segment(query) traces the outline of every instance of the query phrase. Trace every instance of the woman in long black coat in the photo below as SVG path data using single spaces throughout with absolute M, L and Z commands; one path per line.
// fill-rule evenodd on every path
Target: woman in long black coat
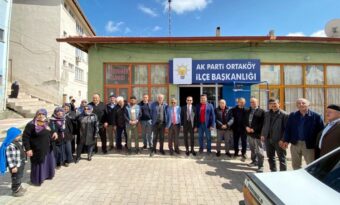
M 24 130 L 23 137 L 23 142 L 26 152 L 27 156 L 30 157 L 31 163 L 31 176 L 30 176 L 32 184 L 37 185 L 41 185 L 45 179 L 52 179 L 55 174 L 55 164 L 56 166 L 54 155 L 52 148 L 51 141 L 56 139 L 57 137 L 56 135 L 52 135 L 51 129 L 48 122 L 47 117 L 47 111 L 44 109 L 39 109 L 36 114 L 33 120 L 27 124 Z
M 98 137 L 99 128 L 99 124 L 97 116 L 93 113 L 92 114 L 93 108 L 91 105 L 86 105 L 84 108 L 84 112 L 80 115 L 78 119 L 79 131 L 80 134 L 77 148 L 77 152 L 76 163 L 79 162 L 81 153 L 84 145 L 88 146 L 87 147 L 88 160 L 91 161 L 92 159 L 92 155 L 94 147 L 96 142 L 96 138 Z

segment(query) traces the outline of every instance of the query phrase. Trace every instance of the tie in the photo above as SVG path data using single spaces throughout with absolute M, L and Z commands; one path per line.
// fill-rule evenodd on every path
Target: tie
M 173 109 L 172 122 L 174 124 L 176 124 L 176 115 L 175 106 Z

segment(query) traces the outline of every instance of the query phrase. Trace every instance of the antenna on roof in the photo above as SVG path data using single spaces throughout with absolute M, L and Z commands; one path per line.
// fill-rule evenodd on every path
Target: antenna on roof
M 168 25 L 169 23 L 168 27 L 169 25 L 168 31 L 169 29 L 168 33 L 169 31 L 169 37 L 171 37 L 171 25 L 172 27 L 171 23 L 172 25 L 171 18 L 171 0 L 168 0 Z
M 325 32 L 327 36 L 327 37 L 331 37 L 340 38 L 340 19 L 334 19 L 330 21 L 326 24 L 325 28 Z

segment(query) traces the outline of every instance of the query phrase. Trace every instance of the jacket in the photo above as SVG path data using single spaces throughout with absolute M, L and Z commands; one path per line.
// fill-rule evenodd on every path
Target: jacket
M 120 128 L 125 127 L 126 122 L 126 118 L 125 118 L 127 110 L 126 111 L 125 105 L 122 107 L 118 105 L 115 107 L 114 123 L 113 121 L 114 126 L 120 127 L 122 127 Z
M 170 128 L 170 127 L 172 124 L 173 110 L 173 106 L 168 106 L 167 113 L 168 117 L 167 115 L 167 119 L 170 119 L 167 122 L 167 123 L 166 127 L 169 128 Z M 176 124 L 181 124 L 181 110 L 180 106 L 175 106 L 176 118 Z
M 93 113 L 97 115 L 97 117 L 99 124 L 100 128 L 102 127 L 106 120 L 105 118 L 105 114 L 106 106 L 103 102 L 99 102 L 99 103 L 100 104 L 96 105 L 92 102 L 88 104 L 93 107 Z
M 205 123 L 208 128 L 211 127 L 215 127 L 216 124 L 215 119 L 215 113 L 213 105 L 209 103 L 206 104 L 205 122 Z M 200 110 L 201 104 L 198 104 L 196 107 L 197 118 L 197 122 L 200 123 L 200 114 L 201 116 Z
M 242 108 L 242 109 L 237 106 L 233 108 L 232 107 L 231 111 L 234 118 L 234 122 L 232 126 L 232 129 L 234 133 L 238 133 L 241 134 L 241 135 L 246 133 L 245 126 L 245 122 L 247 115 L 248 109 L 246 108 Z
M 321 142 L 321 150 L 320 147 L 319 148 L 322 132 L 320 135 L 317 140 L 317 149 L 318 149 L 317 153 L 320 157 L 326 154 L 339 147 L 340 147 L 340 121 L 339 121 L 330 128 L 324 135 Z
M 288 119 L 288 115 L 285 111 L 281 110 L 276 111 L 278 112 L 269 111 L 265 112 L 264 119 L 263 127 L 262 129 L 261 136 L 264 136 L 267 140 L 271 140 L 274 142 L 278 142 L 284 138 L 284 134 L 286 125 Z M 272 123 L 271 120 L 271 115 L 273 118 Z
M 159 112 L 157 108 L 158 108 L 159 103 L 156 101 L 151 104 L 151 110 L 152 124 L 153 126 L 156 125 L 158 116 L 158 112 Z M 166 126 L 167 122 L 167 108 L 168 106 L 164 101 L 163 106 L 163 112 L 164 120 L 163 122 Z
M 147 104 L 142 101 L 142 102 L 139 103 L 139 104 L 141 111 L 141 116 L 140 120 L 143 121 L 147 121 L 151 120 L 152 116 L 151 115 L 151 104 L 150 102 L 148 103 Z
M 96 143 L 96 139 L 98 135 L 99 129 L 99 122 L 97 117 L 98 116 L 93 113 L 92 113 L 89 115 L 82 114 L 79 118 L 80 132 L 80 143 L 84 143 L 86 145 L 93 145 Z
M 130 124 L 129 123 L 132 118 L 131 107 L 130 105 L 129 105 L 125 107 L 126 111 L 125 114 L 126 126 L 130 126 Z M 135 107 L 135 118 L 137 121 L 138 122 L 140 120 L 141 114 L 140 106 L 136 104 Z
M 103 120 L 107 123 L 109 124 L 107 125 L 114 125 L 115 111 L 115 109 L 113 109 L 117 106 L 115 103 L 113 107 L 111 107 L 111 103 L 110 103 L 106 105 L 106 108 L 104 112 L 104 116 L 105 120 Z
M 316 145 L 316 142 L 318 133 L 324 129 L 324 126 L 323 121 L 320 114 L 317 113 L 310 110 L 309 109 L 305 116 L 306 117 L 303 129 L 304 129 L 304 136 L 306 144 L 307 149 L 315 149 Z M 284 141 L 290 143 L 294 145 L 298 142 L 298 126 L 300 119 L 301 115 L 299 111 L 295 112 L 294 112 L 289 115 L 285 131 L 284 137 Z
M 181 108 L 181 124 L 183 127 L 187 127 L 187 105 L 186 105 Z M 194 105 L 191 105 L 191 120 L 192 126 L 193 128 L 197 127 L 197 120 L 196 113 L 196 109 Z
M 245 123 L 246 127 L 252 128 L 254 131 L 254 133 L 248 133 L 246 130 L 247 135 L 255 138 L 260 139 L 261 133 L 263 126 L 265 114 L 265 112 L 263 109 L 259 108 L 257 108 L 254 112 L 253 117 L 251 123 L 249 123 L 249 119 L 251 112 L 255 109 L 251 108 L 247 110 L 247 113 L 245 119 Z
M 224 108 L 226 109 L 225 113 L 220 107 L 217 107 L 215 110 L 216 124 L 216 128 L 218 129 L 222 129 L 222 125 L 228 124 L 227 125 L 227 129 L 231 129 L 231 127 L 234 122 L 234 118 L 231 111 L 228 107 Z M 223 123 L 224 122 L 226 123 Z

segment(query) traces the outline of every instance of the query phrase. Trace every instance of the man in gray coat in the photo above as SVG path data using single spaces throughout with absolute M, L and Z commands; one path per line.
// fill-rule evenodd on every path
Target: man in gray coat
M 280 109 L 280 105 L 278 99 L 271 99 L 268 101 L 270 110 L 265 113 L 264 125 L 262 129 L 261 140 L 265 143 L 267 154 L 269 164 L 271 172 L 277 171 L 275 159 L 275 151 L 279 159 L 280 165 L 280 171 L 284 171 L 287 170 L 286 159 L 286 150 L 282 149 L 280 146 L 283 142 L 284 133 L 286 124 L 288 118 L 288 114 L 284 111 Z M 263 172 L 263 168 L 258 170 L 259 172 Z

